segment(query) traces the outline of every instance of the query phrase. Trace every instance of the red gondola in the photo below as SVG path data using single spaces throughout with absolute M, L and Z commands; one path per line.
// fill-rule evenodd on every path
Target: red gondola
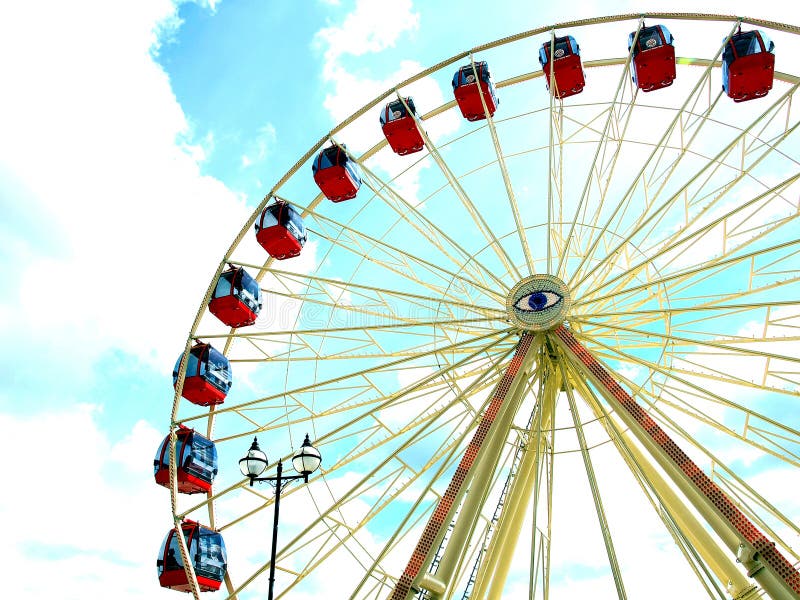
M 539 53 L 539 61 L 542 67 L 547 89 L 559 100 L 582 92 L 585 85 L 585 80 L 580 55 L 580 49 L 573 36 L 563 36 L 542 44 Z M 554 60 L 551 60 L 551 46 L 553 51 Z M 553 89 L 551 89 L 551 77 L 553 81 Z
M 176 434 L 176 456 L 178 491 L 186 494 L 205 493 L 211 490 L 213 480 L 218 471 L 216 447 L 213 442 L 193 430 L 180 424 Z M 154 475 L 156 483 L 165 487 L 169 487 L 169 434 L 159 446 L 154 462 Z
M 487 111 L 489 116 L 493 116 L 499 104 L 499 99 L 492 81 L 487 62 L 482 61 L 471 64 L 460 67 L 453 77 L 452 85 L 455 97 L 463 116 L 470 121 L 485 119 Z M 476 72 L 480 86 L 481 94 L 476 83 Z M 486 110 L 484 110 L 484 101 L 486 105 Z
M 265 207 L 260 216 L 255 223 L 256 238 L 260 245 L 274 258 L 281 260 L 297 256 L 307 240 L 306 228 L 298 211 L 285 201 L 279 200 Z
M 185 520 L 180 526 L 189 551 L 188 555 L 192 561 L 200 591 L 215 591 L 219 590 L 227 569 L 227 561 L 225 545 L 222 537 L 219 533 L 190 520 Z M 184 566 L 179 546 L 176 527 L 169 532 L 162 543 L 157 562 L 157 569 L 160 586 L 178 591 L 191 592 L 191 587 Z
M 325 196 L 333 202 L 339 202 L 351 199 L 355 197 L 361 185 L 361 178 L 359 169 L 356 163 L 347 155 L 345 146 L 339 146 L 334 144 L 320 152 L 312 164 L 312 170 L 315 181 Z
M 424 146 L 424 142 L 416 123 L 416 112 L 412 97 L 405 98 L 405 104 L 399 99 L 387 104 L 381 113 L 380 121 L 384 135 L 393 151 L 400 155 L 404 155 L 420 151 Z
M 223 403 L 232 383 L 230 364 L 227 358 L 209 344 L 198 342 L 190 351 L 188 358 L 188 363 L 182 392 L 182 396 L 191 402 L 203 406 L 215 405 Z M 183 354 L 177 360 L 173 373 L 173 383 L 177 384 L 178 374 Z
M 628 50 L 633 46 L 633 81 L 644 93 L 671 86 L 676 77 L 674 39 L 668 29 L 662 24 L 649 27 L 641 27 L 637 39 L 636 32 L 629 33 Z
M 257 282 L 241 267 L 232 267 L 220 274 L 209 304 L 209 311 L 226 325 L 235 328 L 251 325 L 255 322 L 262 307 L 261 291 Z
M 774 44 L 764 32 L 757 30 L 744 32 L 740 31 L 727 39 L 722 57 L 723 89 L 736 103 L 766 96 L 773 85 L 774 73 Z

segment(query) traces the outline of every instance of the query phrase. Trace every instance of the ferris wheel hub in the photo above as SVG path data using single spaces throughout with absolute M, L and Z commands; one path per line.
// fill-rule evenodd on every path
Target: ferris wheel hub
M 518 282 L 511 290 L 506 301 L 506 306 L 511 322 L 523 329 L 533 331 L 542 331 L 552 329 L 563 323 L 572 302 L 570 291 L 565 283 L 558 277 L 551 275 L 540 274 L 528 277 Z

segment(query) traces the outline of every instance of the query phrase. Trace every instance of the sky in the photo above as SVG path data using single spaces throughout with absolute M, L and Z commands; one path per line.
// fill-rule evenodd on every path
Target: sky
M 323 133 L 393 83 L 470 46 L 536 27 L 576 18 L 650 10 L 689 11 L 756 16 L 752 2 L 599 2 L 549 3 L 533 11 L 531 2 L 504 0 L 498 2 L 397 0 L 389 4 L 359 0 L 240 0 L 42 1 L 0 3 L 0 208 L 0 340 L 0 450 L 6 460 L 0 519 L 3 523 L 8 597 L 24 600 L 47 597 L 94 599 L 111 593 L 120 600 L 151 597 L 156 589 L 155 553 L 170 523 L 168 496 L 152 482 L 152 458 L 168 427 L 172 393 L 170 374 L 214 269 L 252 210 L 270 188 Z M 800 9 L 786 2 L 757 5 L 757 17 L 800 24 Z

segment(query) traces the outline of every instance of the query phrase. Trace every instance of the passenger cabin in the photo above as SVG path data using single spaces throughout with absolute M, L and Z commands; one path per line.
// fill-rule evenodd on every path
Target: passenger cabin
M 219 590 L 227 569 L 227 561 L 225 545 L 222 537 L 219 533 L 190 520 L 186 520 L 182 523 L 181 528 L 199 587 L 202 592 Z M 159 582 L 162 587 L 189 593 L 191 589 L 180 550 L 177 528 L 173 528 L 163 540 L 156 563 Z
M 484 120 L 488 111 L 488 116 L 493 116 L 499 104 L 499 100 L 490 73 L 487 62 L 481 61 L 462 66 L 458 69 L 453 78 L 452 84 L 455 98 L 464 118 L 470 121 Z
M 178 492 L 184 494 L 205 493 L 210 491 L 215 477 L 218 471 L 217 454 L 216 448 L 214 443 L 192 429 L 179 424 L 176 434 L 176 444 L 175 453 L 177 469 L 177 482 Z M 157 451 L 154 462 L 154 474 L 156 483 L 165 487 L 169 488 L 170 435 L 162 441 Z
M 726 94 L 736 102 L 746 101 L 765 96 L 773 86 L 774 70 L 774 44 L 765 33 L 759 30 L 752 30 L 744 32 L 740 31 L 726 40 L 725 47 L 722 56 L 722 66 L 723 82 L 722 87 Z
M 424 146 L 424 141 L 416 123 L 416 110 L 412 98 L 405 98 L 405 104 L 399 99 L 387 104 L 381 112 L 380 121 L 383 133 L 393 151 L 399 155 L 404 155 L 421 151 Z
M 233 328 L 248 326 L 255 322 L 262 307 L 262 298 L 259 284 L 241 267 L 231 267 L 220 274 L 209 304 L 209 311 L 226 325 Z
M 300 254 L 302 248 L 307 240 L 307 232 L 303 221 L 298 211 L 287 202 L 279 200 L 264 208 L 260 216 L 255 223 L 256 238 L 260 245 L 274 258 L 280 260 L 294 257 Z
M 325 196 L 333 202 L 339 202 L 351 199 L 355 197 L 361 185 L 360 171 L 357 164 L 347 155 L 345 146 L 334 145 L 326 148 L 319 153 L 312 165 L 313 176 L 315 181 Z
M 580 49 L 573 36 L 565 36 L 543 43 L 539 51 L 539 61 L 542 67 L 546 86 L 555 98 L 562 99 L 582 92 L 585 85 L 585 79 L 580 56 Z
M 644 93 L 671 86 L 676 77 L 675 54 L 672 35 L 664 25 L 655 25 L 648 27 L 642 27 L 639 31 L 630 33 L 628 41 L 628 47 L 629 53 L 633 47 L 632 65 L 633 81 Z
M 214 405 L 223 403 L 232 383 L 230 364 L 227 358 L 209 344 L 199 342 L 189 351 L 185 379 L 181 395 L 192 403 L 202 406 Z M 183 354 L 180 355 L 176 363 L 173 373 L 173 384 L 177 385 L 178 376 Z

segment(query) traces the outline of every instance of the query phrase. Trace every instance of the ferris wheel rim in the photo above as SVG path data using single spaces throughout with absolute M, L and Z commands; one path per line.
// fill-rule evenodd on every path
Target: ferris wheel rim
M 391 95 L 397 88 L 401 88 L 429 74 L 437 71 L 477 52 L 552 30 L 583 25 L 591 25 L 613 21 L 625 21 L 633 19 L 648 18 L 699 20 L 712 20 L 736 22 L 779 29 L 766 25 L 766 21 L 755 20 L 719 15 L 693 15 L 686 17 L 679 13 L 649 13 L 645 15 L 621 15 L 598 20 L 590 19 L 568 22 L 528 32 L 499 40 L 482 46 L 478 46 L 467 53 L 456 55 L 412 77 L 382 95 L 340 123 L 323 138 L 288 172 L 261 202 L 226 254 L 210 284 L 187 341 L 185 355 L 196 338 L 195 337 L 215 282 L 225 265 L 229 263 L 235 249 L 249 230 L 261 210 L 273 197 L 277 197 L 280 189 L 288 179 L 294 176 L 305 163 L 329 140 L 333 140 L 335 134 L 341 131 L 348 124 L 378 105 Z M 173 406 L 172 423 L 187 421 L 177 419 L 178 407 L 185 369 L 180 373 Z M 359 156 L 359 160 L 366 160 L 386 146 L 387 140 L 383 140 Z M 423 116 L 423 120 L 448 111 L 455 106 L 455 101 L 446 103 Z M 320 193 L 306 208 L 304 215 L 313 212 L 325 199 Z M 210 437 L 214 424 L 214 420 L 219 409 L 212 407 L 208 415 L 207 431 Z M 259 280 L 273 270 L 273 262 L 271 258 L 259 270 Z M 776 79 L 790 83 L 796 84 L 800 79 L 794 76 L 781 74 L 782 80 L 776 72 Z M 687 59 L 688 63 L 710 68 L 714 66 L 710 60 L 708 65 L 697 59 Z M 800 29 L 789 26 L 782 26 L 784 31 L 800 34 Z M 597 61 L 595 65 L 587 63 L 587 67 L 609 66 L 613 63 Z M 175 502 L 173 498 L 173 516 L 177 521 L 178 515 L 187 514 L 175 509 Z M 511 79 L 497 84 L 501 88 L 512 84 Z M 226 347 L 235 339 L 229 334 Z M 212 507 L 212 502 L 210 498 L 205 505 Z M 531 79 L 542 76 L 538 74 L 530 77 Z M 238 486 L 234 485 L 227 492 Z M 174 456 L 170 464 L 174 464 Z M 617 61 L 626 59 L 611 59 Z M 352 273 L 358 272 L 358 267 Z

